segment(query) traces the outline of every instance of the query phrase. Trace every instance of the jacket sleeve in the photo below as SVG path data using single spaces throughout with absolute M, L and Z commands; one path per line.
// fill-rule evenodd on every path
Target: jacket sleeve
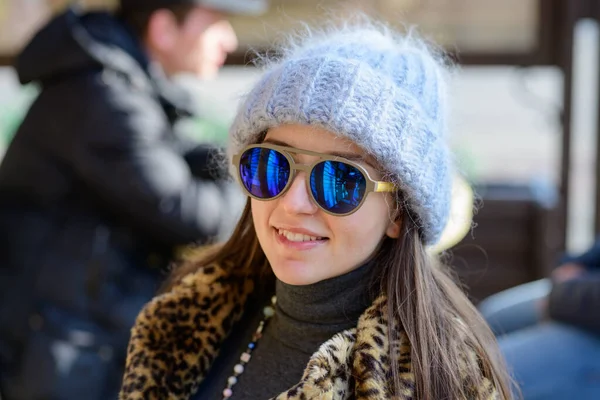
M 586 274 L 578 278 L 560 283 L 554 285 L 549 297 L 549 316 L 554 320 L 570 324 L 600 335 L 600 273 L 594 271 L 593 273 Z
M 158 102 L 146 93 L 133 91 L 126 85 L 108 84 L 99 78 L 85 80 L 73 89 L 74 95 L 80 94 L 81 100 L 70 105 L 75 116 L 72 129 L 79 132 L 70 145 L 69 161 L 82 183 L 104 203 L 131 224 L 162 243 L 169 244 L 182 244 L 212 236 L 218 233 L 227 206 L 221 187 L 213 180 L 194 177 L 185 159 L 176 149 L 166 144 L 165 138 L 173 132 Z
M 594 242 L 593 246 L 583 253 L 576 255 L 571 255 L 567 254 L 561 259 L 560 264 L 571 263 L 576 263 L 584 266 L 589 269 L 600 269 L 600 237 Z

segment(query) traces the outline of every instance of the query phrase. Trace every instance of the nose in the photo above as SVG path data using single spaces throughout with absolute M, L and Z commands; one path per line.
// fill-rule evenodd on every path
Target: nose
M 280 199 L 280 204 L 286 213 L 291 214 L 305 214 L 312 215 L 318 211 L 318 207 L 314 202 L 307 189 L 305 177 L 305 172 L 299 172 L 295 177 L 288 190 L 284 193 Z

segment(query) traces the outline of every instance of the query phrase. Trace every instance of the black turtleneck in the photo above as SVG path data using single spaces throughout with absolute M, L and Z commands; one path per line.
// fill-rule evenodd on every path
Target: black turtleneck
M 233 389 L 233 400 L 248 399 L 258 400 L 267 399 L 275 396 L 299 382 L 311 355 L 315 353 L 322 344 L 338 333 L 356 326 L 359 317 L 377 296 L 370 287 L 370 281 L 372 264 L 367 264 L 346 274 L 310 285 L 299 286 L 289 285 L 277 280 L 276 285 L 277 305 L 275 315 L 269 322 L 253 353 L 250 361 Z M 254 297 L 248 305 L 245 315 L 237 325 L 232 334 L 223 344 L 220 354 L 200 388 L 194 399 L 222 399 L 222 393 L 227 381 L 262 317 L 262 310 L 269 302 L 269 292 Z

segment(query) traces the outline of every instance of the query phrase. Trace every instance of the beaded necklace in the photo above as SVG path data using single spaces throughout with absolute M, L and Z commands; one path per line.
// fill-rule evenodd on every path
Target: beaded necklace
M 250 361 L 252 353 L 261 337 L 264 328 L 266 324 L 275 313 L 276 296 L 271 297 L 271 304 L 263 308 L 263 317 L 253 335 L 251 340 L 246 349 L 240 356 L 240 362 L 233 367 L 233 375 L 229 376 L 227 380 L 227 385 L 223 392 L 223 400 L 229 399 L 233 394 L 233 388 L 238 381 L 238 377 L 244 372 L 245 365 Z

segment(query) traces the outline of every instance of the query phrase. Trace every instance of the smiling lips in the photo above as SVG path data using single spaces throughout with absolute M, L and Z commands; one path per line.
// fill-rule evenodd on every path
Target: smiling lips
M 288 240 L 292 242 L 299 242 L 318 241 L 326 239 L 318 236 L 307 235 L 302 233 L 293 232 L 283 229 L 277 229 L 279 235 L 283 236 Z

